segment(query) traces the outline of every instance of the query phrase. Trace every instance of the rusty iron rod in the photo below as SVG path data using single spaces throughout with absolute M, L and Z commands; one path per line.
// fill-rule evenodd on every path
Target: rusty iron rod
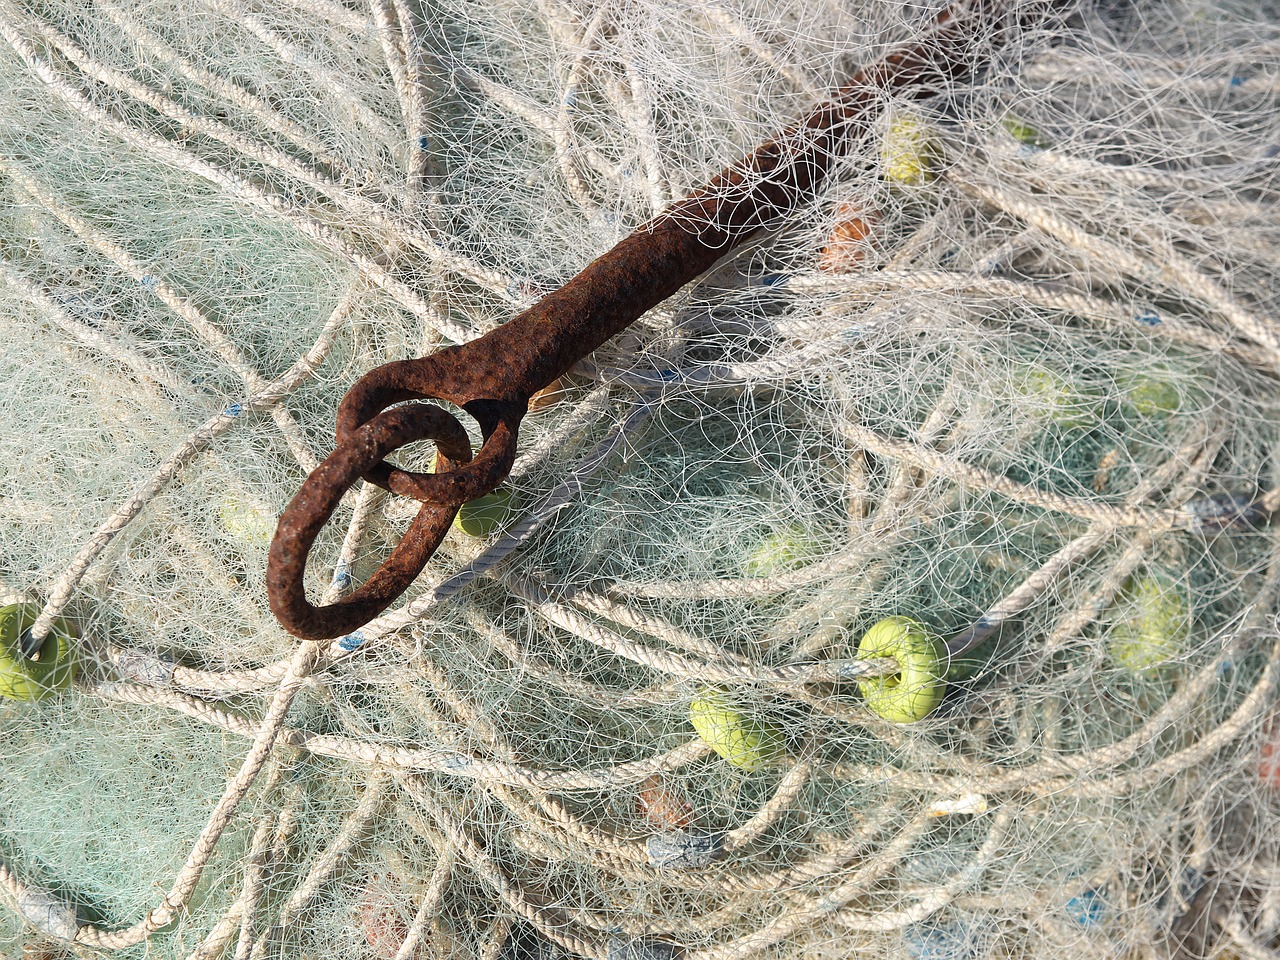
M 980 41 L 993 51 L 1029 12 L 1015 18 L 998 0 L 959 0 L 942 11 L 919 42 L 898 49 L 859 72 L 801 120 L 632 233 L 539 303 L 476 341 L 444 348 L 425 358 L 388 363 L 367 373 L 351 388 L 337 410 L 336 450 L 310 475 L 281 515 L 269 555 L 267 585 L 271 609 L 287 631 L 306 639 L 328 639 L 352 632 L 382 611 L 413 582 L 440 543 L 461 504 L 490 492 L 506 478 L 514 461 L 519 424 L 532 395 L 755 234 L 813 196 L 853 140 L 866 132 L 892 92 L 920 99 L 943 91 L 978 67 Z M 316 607 L 306 599 L 303 582 L 308 551 L 345 492 L 360 477 L 424 504 L 401 542 L 368 582 L 332 604 Z M 434 474 L 400 470 L 383 459 L 396 448 L 421 439 L 435 439 L 441 456 Z M 393 404 L 432 398 L 457 405 L 478 422 L 484 442 L 474 459 L 461 424 L 444 410 L 420 403 L 388 410 Z M 1055 7 L 1055 0 L 1035 4 L 1034 17 Z

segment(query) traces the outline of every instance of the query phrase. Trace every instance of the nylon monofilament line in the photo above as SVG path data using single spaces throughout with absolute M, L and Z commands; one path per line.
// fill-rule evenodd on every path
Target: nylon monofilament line
M 1262 0 L 981 5 L 819 0 L 607 4 L 302 0 L 0 0 L 0 902 L 0 954 L 31 957 L 638 960 L 881 956 L 909 960 L 1265 957 L 1280 949 L 1278 445 L 1280 16 Z M 630 326 L 538 364 L 517 396 L 439 395 L 421 383 L 381 412 L 372 371 L 489 342 L 635 236 L 697 237 L 716 201 L 776 186 L 749 158 L 866 70 L 859 116 L 736 232 L 641 295 L 604 285 Z M 437 440 L 365 453 L 371 482 L 334 492 L 295 592 L 319 610 L 360 593 L 426 512 L 436 515 L 434 556 L 359 620 L 301 643 L 275 620 L 263 590 L 278 518 L 324 459 L 361 441 L 361 420 L 423 436 L 421 397 L 440 399 Z M 932 43 L 951 10 L 975 14 L 928 82 L 885 83 L 875 64 Z M 500 413 L 520 439 L 478 483 Z

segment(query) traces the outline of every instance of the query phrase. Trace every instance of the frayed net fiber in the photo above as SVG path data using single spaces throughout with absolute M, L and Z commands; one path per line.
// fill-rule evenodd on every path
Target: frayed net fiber
M 285 633 L 268 612 L 262 580 L 276 516 L 333 444 L 334 411 L 347 387 L 372 367 L 480 336 L 558 286 L 619 239 L 803 113 L 859 66 L 916 37 L 941 5 L 867 0 L 588 3 L 377 0 L 0 0 L 0 586 L 7 612 L 0 713 L 0 938 L 4 955 L 211 958 L 817 958 L 1270 957 L 1280 944 L 1280 727 L 1277 719 L 1280 433 L 1280 9 L 1253 0 L 1084 3 L 973 53 L 986 69 L 921 101 L 892 96 L 819 192 L 573 370 L 522 425 L 521 454 L 501 496 L 449 538 L 405 599 L 360 632 L 314 649 Z M 351 491 L 309 564 L 312 597 L 335 596 L 376 569 L 417 508 L 371 487 Z M 867 633 L 950 647 L 916 678 L 849 679 Z M 19 612 L 75 654 L 75 682 L 28 683 Z M 427 470 L 429 443 L 398 458 Z

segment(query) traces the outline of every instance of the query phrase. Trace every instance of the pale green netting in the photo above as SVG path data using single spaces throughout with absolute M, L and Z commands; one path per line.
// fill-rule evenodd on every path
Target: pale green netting
M 1258 521 L 1278 506 L 1280 10 L 1265 2 L 1098 4 L 1013 38 L 987 73 L 921 105 L 894 102 L 820 195 L 575 370 L 564 398 L 525 421 L 508 527 L 484 540 L 455 532 L 403 603 L 284 682 L 299 645 L 269 615 L 262 578 L 275 516 L 331 445 L 336 403 L 361 372 L 490 330 L 822 97 L 843 75 L 918 32 L 930 11 L 904 3 L 480 3 L 0 1 L 0 591 L 75 622 L 84 663 L 76 686 L 39 704 L 0 702 L 3 952 L 196 958 L 231 957 L 694 957 L 1267 957 L 1280 945 L 1280 731 L 1276 729 L 1278 550 L 1272 526 L 1207 520 L 1247 504 Z M 830 664 L 851 659 L 868 627 L 887 616 L 912 616 L 941 638 L 1000 627 L 968 657 L 936 712 L 912 726 L 883 721 Z M 311 562 L 312 589 L 368 575 L 408 523 L 413 504 L 362 492 L 341 507 Z M 721 759 L 694 733 L 689 706 L 717 686 L 764 740 L 740 767 Z M 293 696 L 264 765 L 245 761 L 270 709 Z M 244 798 L 221 825 L 218 802 L 239 771 Z

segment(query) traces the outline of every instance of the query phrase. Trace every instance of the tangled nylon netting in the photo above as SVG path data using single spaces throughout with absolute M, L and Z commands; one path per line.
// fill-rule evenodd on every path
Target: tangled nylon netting
M 1276 722 L 1278 410 L 1280 11 L 1271 3 L 1194 0 L 1083 6 L 1012 37 L 978 76 L 919 103 L 893 98 L 820 194 L 580 365 L 523 425 L 521 455 L 500 499 L 454 533 L 403 602 L 361 631 L 309 653 L 272 620 L 261 584 L 275 516 L 332 443 L 333 410 L 366 369 L 490 330 L 815 102 L 852 70 L 916 35 L 935 10 L 898 2 L 525 3 L 297 0 L 0 0 L 0 579 L 7 604 L 74 638 L 76 682 L 36 702 L 3 701 L 0 851 L 6 956 L 456 958 L 1039 957 L 1269 957 L 1280 942 L 1280 727 Z M 880 714 L 842 672 L 872 625 L 893 616 L 952 644 L 945 698 L 925 719 Z M 374 569 L 411 519 L 415 505 L 368 488 L 350 494 L 312 557 L 313 595 L 336 594 Z M 8 639 L 0 681 L 21 668 Z

